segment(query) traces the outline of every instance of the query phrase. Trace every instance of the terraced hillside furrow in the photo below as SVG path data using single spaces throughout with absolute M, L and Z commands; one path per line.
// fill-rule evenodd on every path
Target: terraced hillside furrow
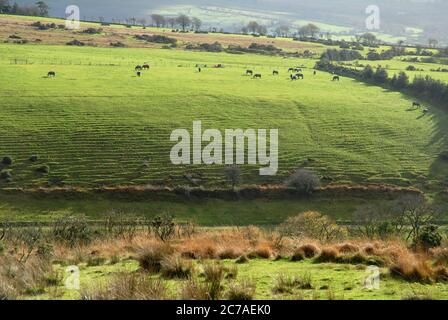
M 321 72 L 314 76 L 311 69 L 315 61 L 262 56 L 218 54 L 155 49 L 115 49 L 30 45 L 23 46 L 0 44 L 0 156 L 9 155 L 14 159 L 14 165 L 2 169 L 11 171 L 12 181 L 0 180 L 0 187 L 36 186 L 63 182 L 76 185 L 150 184 L 179 185 L 192 184 L 184 175 L 201 173 L 203 186 L 223 185 L 226 180 L 222 166 L 173 166 L 168 155 L 174 143 L 169 140 L 171 132 L 182 127 L 191 131 L 193 121 L 201 120 L 203 129 L 279 129 L 279 173 L 272 177 L 261 177 L 258 173 L 259 166 L 243 166 L 244 183 L 279 183 L 296 167 L 306 167 L 316 171 L 327 182 L 385 182 L 408 186 L 445 182 L 448 164 L 438 156 L 447 149 L 446 139 L 447 115 L 433 107 L 428 114 L 409 110 L 411 100 L 400 94 L 344 78 L 340 83 L 330 81 L 331 75 Z M 304 65 L 305 81 L 289 81 L 287 67 Z M 149 62 L 153 67 L 139 78 L 135 76 L 134 65 Z M 224 64 L 222 69 L 204 68 L 200 74 L 194 67 L 195 63 Z M 264 76 L 260 81 L 243 74 L 249 66 Z M 50 166 L 50 174 L 43 174 L 35 171 L 44 164 Z M 29 64 L 10 64 L 14 57 L 26 59 Z M 55 78 L 45 78 L 50 69 L 58 74 Z M 31 155 L 38 155 L 38 162 L 28 161 Z M 274 69 L 280 70 L 280 76 L 271 76 Z

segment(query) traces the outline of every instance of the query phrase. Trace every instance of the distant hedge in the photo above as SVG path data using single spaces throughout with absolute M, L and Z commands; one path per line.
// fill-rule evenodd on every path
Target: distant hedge
M 360 70 L 339 65 L 336 65 L 327 61 L 320 61 L 316 63 L 315 69 L 326 71 L 338 75 L 357 79 L 357 80 L 382 86 L 405 92 L 408 94 L 421 99 L 443 105 L 448 111 L 448 84 L 440 80 L 434 79 L 429 76 L 416 76 L 411 83 L 411 81 L 405 72 L 401 72 L 393 77 L 389 78 L 387 70 L 380 67 L 375 70 L 369 65 L 365 66 L 364 69 Z

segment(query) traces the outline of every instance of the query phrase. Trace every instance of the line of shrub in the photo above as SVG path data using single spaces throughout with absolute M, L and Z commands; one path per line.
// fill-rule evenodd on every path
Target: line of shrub
M 390 89 L 397 90 L 426 101 L 442 105 L 446 105 L 448 102 L 448 84 L 440 80 L 434 79 L 429 76 L 416 76 L 411 83 L 408 76 L 405 72 L 401 72 L 390 79 L 386 68 L 379 67 L 374 70 L 369 64 L 362 70 L 356 69 L 334 64 L 328 61 L 322 60 L 316 63 L 315 68 L 319 70 L 328 72 L 342 76 L 353 78 L 360 81 L 377 85 Z

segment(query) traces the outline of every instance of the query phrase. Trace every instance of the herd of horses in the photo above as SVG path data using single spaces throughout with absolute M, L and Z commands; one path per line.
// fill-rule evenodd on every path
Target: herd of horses
M 304 80 L 304 75 L 300 67 L 288 68 L 288 73 L 290 76 L 291 81 L 296 81 L 300 79 Z M 141 77 L 143 71 L 148 70 L 152 67 L 147 63 L 142 64 L 144 65 L 136 65 L 135 69 L 137 77 Z M 255 71 L 247 69 L 245 74 L 248 76 L 252 76 L 253 79 L 261 79 L 263 74 L 257 73 L 253 73 Z M 423 109 L 423 113 L 428 113 L 429 109 L 424 107 L 418 102 L 413 102 L 412 108 L 417 109 Z M 52 78 L 56 77 L 56 71 L 49 71 L 47 74 L 47 78 Z M 331 81 L 340 81 L 340 76 L 334 75 Z M 277 70 L 273 70 L 272 75 L 275 76 L 279 76 L 280 72 Z M 214 68 L 223 68 L 223 64 L 219 64 L 214 66 Z M 201 65 L 196 65 L 200 73 L 202 70 Z M 312 75 L 316 76 L 318 71 L 314 70 Z
M 303 75 L 302 70 L 300 67 L 295 67 L 293 68 L 289 68 L 288 71 L 291 81 L 296 81 L 300 79 L 303 80 L 305 79 L 304 73 Z M 246 76 L 251 76 L 255 79 L 261 79 L 263 75 L 258 73 L 254 74 L 253 70 L 246 70 Z M 273 76 L 277 76 L 281 73 L 277 70 L 273 70 L 272 74 Z M 338 76 L 333 76 L 332 82 L 333 81 L 340 81 L 340 77 Z M 313 74 L 315 76 L 317 75 L 317 71 L 315 70 L 314 69 Z

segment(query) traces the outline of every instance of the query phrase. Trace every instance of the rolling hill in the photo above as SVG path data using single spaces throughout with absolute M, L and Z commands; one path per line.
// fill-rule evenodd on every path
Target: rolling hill
M 246 0 L 238 3 L 228 0 L 217 0 L 212 2 L 207 0 L 178 0 L 172 1 L 168 4 L 164 1 L 157 1 L 129 0 L 124 7 L 121 0 L 99 0 L 95 1 L 79 0 L 70 1 L 48 0 L 52 15 L 62 17 L 65 13 L 65 6 L 72 4 L 80 5 L 82 16 L 86 19 L 96 19 L 100 16 L 123 19 L 131 17 L 145 17 L 152 12 L 161 12 L 173 15 L 181 13 L 193 13 L 202 18 L 207 26 L 222 27 L 232 31 L 240 27 L 242 23 L 250 19 L 257 20 L 268 25 L 275 25 L 279 23 L 287 23 L 291 25 L 302 25 L 308 22 L 321 23 L 325 31 L 336 32 L 343 31 L 351 35 L 357 32 L 365 32 L 365 8 L 373 3 L 366 0 L 329 0 L 309 1 L 301 0 L 297 1 L 287 0 L 276 1 L 268 0 Z M 381 29 L 378 33 L 388 35 L 390 40 L 406 39 L 411 42 L 417 42 L 427 43 L 427 39 L 431 37 L 439 39 L 441 44 L 447 43 L 446 30 L 448 26 L 444 15 L 448 10 L 448 1 L 444 0 L 433 1 L 429 0 L 379 0 L 374 3 L 381 9 Z M 19 0 L 18 3 L 32 4 L 35 0 Z
M 0 156 L 10 155 L 14 160 L 13 165 L 3 169 L 10 171 L 10 182 L 1 179 L 0 187 L 40 186 L 62 183 L 88 186 L 130 184 L 184 185 L 190 183 L 186 175 L 200 175 L 204 186 L 222 185 L 226 180 L 222 166 L 173 166 L 168 156 L 173 145 L 169 138 L 172 131 L 179 128 L 191 129 L 193 121 L 201 119 L 204 128 L 231 129 L 280 129 L 279 174 L 274 177 L 260 177 L 256 166 L 243 166 L 244 182 L 249 184 L 280 183 L 297 167 L 306 167 L 318 173 L 325 183 L 390 183 L 403 186 L 440 187 L 446 183 L 447 164 L 439 155 L 446 150 L 447 113 L 431 107 L 429 114 L 408 110 L 413 101 L 404 95 L 343 78 L 340 83 L 331 82 L 331 75 L 321 72 L 314 76 L 312 70 L 315 60 L 246 54 L 209 53 L 162 48 L 161 44 L 151 49 L 126 48 L 74 47 L 42 44 L 1 44 L 0 114 L 3 122 L 0 131 Z M 286 69 L 296 65 L 304 67 L 305 81 L 291 82 Z M 140 78 L 135 76 L 134 65 L 149 62 L 153 68 Z M 206 68 L 199 74 L 194 66 L 198 64 L 225 64 L 223 69 Z M 262 80 L 254 80 L 244 75 L 246 68 L 264 75 Z M 67 31 L 43 31 L 52 39 Z M 45 78 L 49 69 L 57 72 L 57 78 Z M 49 166 L 49 174 L 40 172 L 41 166 Z M 280 77 L 271 76 L 274 69 L 280 71 Z M 31 155 L 38 155 L 36 163 L 29 160 Z M 105 35 L 92 35 L 98 41 Z M 211 39 L 219 35 L 205 35 Z

